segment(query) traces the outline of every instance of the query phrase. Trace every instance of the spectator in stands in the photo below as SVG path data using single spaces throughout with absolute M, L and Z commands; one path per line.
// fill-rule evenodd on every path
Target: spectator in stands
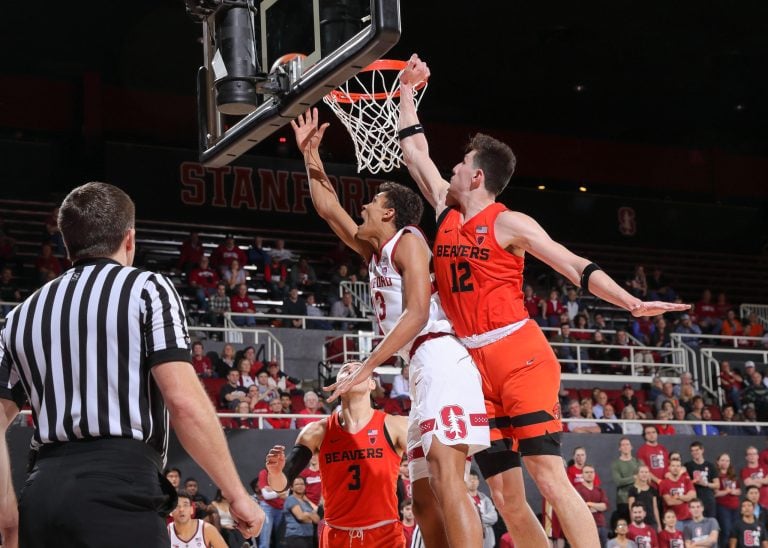
M 192 345 L 192 364 L 198 377 L 203 378 L 212 378 L 216 376 L 210 359 L 207 355 L 206 357 L 203 343 L 199 341 L 195 341 Z
M 701 299 L 695 304 L 695 311 L 699 326 L 704 333 L 719 334 L 721 330 L 722 321 L 719 317 L 716 306 L 712 301 L 712 295 L 710 289 L 705 289 L 702 293 Z
M 651 341 L 656 328 L 654 322 L 654 318 L 646 317 L 634 318 L 631 323 L 631 330 L 634 337 L 646 346 L 651 345 Z
M 260 506 L 267 516 L 258 538 L 258 544 L 259 548 L 269 548 L 278 544 L 272 544 L 272 533 L 280 530 L 284 517 L 283 510 L 285 501 L 289 495 L 287 490 L 278 493 L 269 486 L 267 469 L 263 468 L 258 474 L 257 485 L 258 493 L 260 496 Z
M 656 424 L 659 435 L 667 435 L 672 436 L 676 434 L 675 426 L 667 423 Z M 673 409 L 663 408 L 659 412 L 657 416 L 657 420 L 662 421 L 669 421 L 673 420 Z
M 184 490 L 189 497 L 192 504 L 195 508 L 194 513 L 195 518 L 199 519 L 203 519 L 207 522 L 215 525 L 218 520 L 218 515 L 215 519 L 211 519 L 212 515 L 217 513 L 215 509 L 210 503 L 209 499 L 201 493 L 199 491 L 199 486 L 197 480 L 192 477 L 188 477 L 184 483 Z
M 717 460 L 717 469 L 719 485 L 715 490 L 716 510 L 716 516 L 721 528 L 721 540 L 729 538 L 733 525 L 739 520 L 739 499 L 741 495 L 740 481 L 736 474 L 735 470 L 728 453 L 722 453 Z
M 608 402 L 608 397 L 606 392 L 599 389 L 593 390 L 594 397 L 594 401 L 592 410 L 596 418 L 601 418 L 604 414 L 604 407 Z
M 645 425 L 643 431 L 643 436 L 645 443 L 637 450 L 637 457 L 648 467 L 651 474 L 651 483 L 654 487 L 658 487 L 659 483 L 666 473 L 668 468 L 669 460 L 669 450 L 658 442 L 658 428 L 654 425 Z
M 700 421 L 703 419 L 702 412 L 705 407 L 703 399 L 701 395 L 696 395 L 692 397 L 691 404 L 691 408 L 686 417 L 687 420 L 696 421 Z
M 763 374 L 754 369 L 751 374 L 751 384 L 744 389 L 741 394 L 740 401 L 745 407 L 745 418 L 746 416 L 746 405 L 751 403 L 754 408 L 758 420 L 763 421 L 768 420 L 768 389 L 763 381 Z
M 289 289 L 287 269 L 285 264 L 281 263 L 279 259 L 272 255 L 271 262 L 266 265 L 264 271 L 264 279 L 271 299 L 282 300 L 286 297 Z
M 252 363 L 250 359 L 244 356 L 242 356 L 237 363 L 237 368 L 240 374 L 239 376 L 238 385 L 246 389 L 257 383 L 251 375 Z
M 753 446 L 749 446 L 746 450 L 745 457 L 746 463 L 740 472 L 740 476 L 745 489 L 754 486 L 760 489 L 759 502 L 762 507 L 768 507 L 768 467 L 759 462 L 759 454 L 757 448 Z
M 285 548 L 312 548 L 314 527 L 321 519 L 318 513 L 318 506 L 309 499 L 306 494 L 306 484 L 303 477 L 298 476 L 293 479 L 290 495 L 286 498 L 284 506 L 284 517 L 285 523 L 284 544 Z
M 253 315 L 256 311 L 255 306 L 251 298 L 248 294 L 246 284 L 242 283 L 237 288 L 237 293 L 230 298 L 230 308 L 233 313 L 238 313 L 251 314 L 247 316 L 233 316 L 232 320 L 236 325 L 241 327 L 246 326 L 256 326 L 256 320 Z
M 612 343 L 613 337 L 609 334 L 604 332 L 609 331 L 609 327 L 605 319 L 603 314 L 598 312 L 594 314 L 592 323 L 590 327 L 593 329 L 603 331 L 603 335 L 607 345 Z
M 231 294 L 235 292 L 237 287 L 241 285 L 245 285 L 247 279 L 245 271 L 242 268 L 242 264 L 237 259 L 233 259 L 226 268 L 222 268 L 222 280 L 226 285 Z
M 693 400 L 696 396 L 692 385 L 681 385 L 679 391 L 678 406 L 684 408 L 687 414 L 691 412 L 693 408 Z
M 13 272 L 11 268 L 6 266 L 1 269 L 0 276 L 0 301 L 7 303 L 18 303 L 22 301 L 21 292 L 13 280 Z M 0 316 L 6 316 L 14 307 L 14 305 L 4 304 L 0 306 Z
M 659 498 L 658 491 L 650 484 L 651 478 L 651 474 L 648 467 L 644 464 L 640 464 L 635 475 L 633 484 L 629 488 L 627 495 L 627 500 L 630 511 L 630 515 L 632 515 L 632 509 L 637 505 L 641 505 L 644 509 L 643 521 L 649 524 L 655 529 L 659 529 Z
M 744 369 L 743 382 L 744 388 L 753 384 L 752 374 L 755 370 L 755 362 L 751 360 L 744 361 Z
M 693 376 L 691 372 L 687 371 L 680 375 L 680 383 L 674 387 L 674 392 L 676 396 L 680 396 L 682 394 L 684 387 L 689 386 L 691 387 L 693 395 L 700 395 L 700 392 L 696 388 L 693 381 Z
M 528 313 L 529 317 L 542 327 L 545 323 L 542 314 L 541 304 L 542 300 L 534 291 L 532 284 L 524 284 L 524 305 Z
M 623 411 L 624 407 L 631 405 L 640 418 L 645 418 L 639 411 L 639 401 L 635 395 L 633 386 L 629 383 L 624 383 L 621 394 L 617 399 L 615 403 L 616 408 Z
M 728 300 L 725 292 L 719 292 L 716 301 L 715 305 L 717 316 L 718 318 L 723 319 L 726 317 L 727 313 L 732 307 Z
M 60 275 L 63 270 L 61 263 L 58 258 L 53 255 L 53 249 L 50 243 L 44 243 L 41 247 L 41 252 L 35 261 L 35 267 L 40 285 Z
M 611 368 L 611 364 L 620 361 L 621 357 L 618 349 L 612 348 L 606 348 L 601 345 L 611 344 L 606 341 L 602 331 L 597 330 L 593 333 L 591 342 L 593 346 L 587 347 L 587 355 L 589 360 L 593 362 L 601 362 L 599 363 L 590 363 L 589 365 L 592 371 L 598 373 L 609 373 Z
M 636 503 L 631 506 L 631 522 L 628 528 L 627 535 L 630 540 L 634 541 L 638 547 L 646 547 L 650 548 L 659 546 L 656 532 L 656 527 L 649 524 L 647 509 L 643 504 Z
M 215 363 L 215 368 L 217 373 L 220 378 L 226 378 L 230 370 L 235 369 L 235 352 L 234 347 L 228 343 L 223 346 L 217 365 Z
M 647 278 L 648 294 L 650 300 L 658 300 L 668 302 L 674 302 L 676 295 L 675 291 L 671 287 L 670 282 L 660 267 L 655 267 L 650 277 Z
M 754 425 L 744 426 L 741 427 L 742 435 L 755 436 L 764 435 L 764 427 L 757 423 L 757 415 L 754 404 L 750 403 L 746 403 L 742 407 L 743 414 L 742 421 L 747 422 L 754 423 Z
M 739 318 L 738 318 L 734 309 L 728 309 L 725 320 L 722 323 L 720 334 L 726 336 L 744 336 L 744 329 L 742 323 Z M 727 344 L 728 344 L 728 341 L 723 341 Z
M 580 420 L 567 422 L 567 428 L 569 432 L 578 433 L 599 433 L 600 431 L 598 424 L 592 421 Z M 578 400 L 570 400 L 568 409 L 570 418 L 582 419 L 582 407 Z
M 668 473 L 659 483 L 659 493 L 663 500 L 665 509 L 673 509 L 675 512 L 679 529 L 684 528 L 687 521 L 691 519 L 691 515 L 688 503 L 696 497 L 696 491 L 690 479 L 685 471 L 679 458 L 670 458 Z
M 624 423 L 622 426 L 624 435 L 643 435 L 643 428 L 641 424 L 634 422 L 636 423 Z M 623 408 L 620 418 L 624 420 L 636 420 L 640 419 L 637 414 L 634 407 L 630 405 Z
M 628 521 L 624 518 L 619 518 L 616 522 L 614 529 L 614 538 L 607 541 L 606 548 L 637 548 L 637 544 L 627 537 L 628 527 Z
M 718 545 L 720 527 L 716 519 L 712 517 L 705 516 L 704 511 L 704 507 L 701 500 L 694 498 L 688 504 L 691 516 L 691 521 L 684 526 L 683 535 L 687 545 L 691 546 L 714 547 Z
M 220 327 L 224 325 L 224 314 L 231 311 L 230 298 L 226 292 L 226 285 L 220 281 L 216 286 L 216 292 L 209 297 L 208 304 L 208 321 L 211 325 Z
M 765 331 L 761 321 L 755 312 L 751 312 L 749 315 L 748 320 L 745 324 L 744 329 L 744 335 L 747 337 L 762 337 L 765 333 Z M 758 346 L 754 341 L 750 341 L 748 346 Z
M 233 410 L 237 410 L 241 401 L 247 401 L 247 392 L 239 383 L 240 372 L 236 369 L 231 369 L 227 375 L 227 383 L 221 387 L 219 395 L 220 407 Z
M 575 489 L 585 501 L 595 521 L 600 539 L 601 546 L 605 546 L 607 539 L 607 532 L 605 516 L 608 506 L 608 499 L 604 490 L 595 484 L 595 469 L 591 464 L 586 464 L 582 470 L 583 478 L 582 482 L 575 485 Z
M 495 545 L 495 536 L 493 526 L 498 520 L 498 513 L 490 497 L 479 491 L 479 474 L 473 469 L 469 471 L 466 483 L 468 495 L 474 504 L 480 518 L 483 532 L 483 548 L 493 548 Z
M 341 285 L 342 282 L 347 282 L 351 281 L 348 263 L 341 263 L 337 265 L 335 270 L 330 279 L 330 287 L 328 297 L 329 302 L 333 303 L 339 300 L 342 294 Z
M 766 532 L 765 527 L 755 518 L 755 506 L 752 500 L 746 499 L 740 503 L 740 519 L 735 522 L 731 530 L 729 544 L 730 548 L 746 548 L 758 546 L 765 548 L 766 544 L 766 540 L 765 536 Z
M 293 414 L 292 401 L 290 394 L 284 391 L 280 391 L 279 393 L 282 409 L 283 414 Z
M 270 361 L 264 368 L 267 372 L 269 376 L 268 383 L 272 386 L 277 388 L 282 392 L 288 392 L 300 383 L 299 379 L 297 379 L 288 375 L 283 371 L 281 371 L 278 363 L 274 361 Z
M 675 333 L 680 333 L 686 335 L 686 336 L 681 337 L 681 342 L 687 345 L 697 352 L 700 347 L 702 341 L 695 335 L 701 335 L 702 331 L 699 325 L 693 323 L 689 314 L 685 313 L 680 316 L 680 322 L 675 329 Z
M 307 306 L 305 301 L 299 298 L 299 291 L 295 286 L 289 290 L 287 298 L 284 301 L 281 307 L 281 313 L 287 315 L 307 316 Z M 296 328 L 301 328 L 303 324 L 303 320 L 299 318 L 292 319 L 286 319 L 284 325 Z
M 289 264 L 295 262 L 296 258 L 295 253 L 291 250 L 285 247 L 285 243 L 284 239 L 275 239 L 275 245 L 270 251 L 270 255 L 274 258 L 283 263 L 287 263 Z
M 310 423 L 322 420 L 322 415 L 326 415 L 327 411 L 323 407 L 320 397 L 312 390 L 305 392 L 303 399 L 305 408 L 298 414 L 312 416 L 321 416 L 319 417 L 296 419 L 296 428 L 300 429 Z
M 401 373 L 394 376 L 389 396 L 390 399 L 393 399 L 398 401 L 404 410 L 410 408 L 409 370 L 409 367 L 407 363 L 403 362 L 401 368 Z
M 296 265 L 291 268 L 290 277 L 290 287 L 299 289 L 303 292 L 310 291 L 315 291 L 315 286 L 317 282 L 317 277 L 314 269 L 309 263 L 306 257 L 301 257 Z
M 216 292 L 219 281 L 219 277 L 216 271 L 210 268 L 208 257 L 202 256 L 199 262 L 196 266 L 189 274 L 189 284 L 194 293 L 198 307 L 206 312 L 209 308 L 208 298 Z
M 670 509 L 663 512 L 663 527 L 658 535 L 659 543 L 659 548 L 674 548 L 683 547 L 685 542 L 682 531 L 678 528 L 676 515 L 674 510 Z
M 571 460 L 570 460 L 566 469 L 566 473 L 572 485 L 575 486 L 583 481 L 583 470 L 587 460 L 587 456 L 586 449 L 582 446 L 576 446 L 573 451 Z M 601 485 L 601 480 L 599 475 L 595 475 L 595 482 L 597 486 Z
M 659 361 L 667 363 L 671 362 L 671 352 L 667 351 L 663 351 L 660 349 L 667 349 L 671 348 L 671 338 L 672 328 L 663 316 L 658 316 L 655 320 L 655 327 L 651 334 L 649 344 L 657 349 L 656 353 Z
M 573 338 L 578 341 L 583 343 L 587 343 L 592 340 L 592 335 L 589 331 L 587 315 L 583 314 L 577 314 L 574 318 L 573 322 L 574 326 L 574 330 L 572 333 Z
M 743 379 L 740 374 L 732 369 L 729 360 L 723 360 L 720 364 L 720 376 L 719 374 L 720 385 L 729 400 L 737 411 L 740 409 L 740 391 L 743 387 Z
M 745 499 L 749 500 L 753 503 L 755 519 L 756 517 L 762 525 L 768 522 L 768 509 L 759 503 L 760 497 L 760 491 L 759 487 L 752 485 L 744 489 L 745 493 Z
M 549 294 L 549 298 L 541 303 L 542 311 L 542 318 L 546 321 L 546 325 L 553 327 L 559 326 L 561 324 L 559 316 L 566 312 L 565 308 L 560 299 L 560 294 L 556 289 L 552 289 Z
M 703 506 L 704 515 L 709 518 L 716 518 L 716 513 L 715 492 L 720 486 L 719 475 L 716 466 L 704 458 L 705 451 L 702 443 L 698 441 L 693 441 L 689 447 L 691 460 L 685 463 L 685 467 L 690 478 L 695 488 L 697 497 Z
M 304 297 L 306 306 L 306 315 L 309 316 L 321 318 L 325 316 L 325 315 L 316 302 L 315 294 L 310 292 L 311 293 L 306 293 Z M 333 328 L 328 321 L 322 320 L 306 320 L 306 327 L 309 329 L 319 329 L 328 330 Z
M 181 472 L 179 468 L 174 467 L 170 467 L 165 469 L 164 474 L 166 478 L 172 486 L 174 490 L 178 491 L 180 489 L 181 481 Z
M 265 429 L 289 429 L 293 428 L 293 419 L 286 417 L 272 417 L 268 418 L 265 418 L 263 424 Z M 282 404 L 279 398 L 273 398 L 269 403 L 269 412 L 272 414 L 282 414 Z
M 553 349 L 564 371 L 570 373 L 574 373 L 578 372 L 578 366 L 577 359 L 579 347 L 573 346 L 576 342 L 571 335 L 569 323 L 561 323 L 559 333 L 551 338 L 551 343 L 553 343 Z M 586 365 L 582 365 L 582 372 L 588 373 L 592 370 Z
M 412 548 L 412 541 L 416 526 L 413 510 L 413 502 L 411 498 L 407 498 L 400 504 L 401 522 L 405 539 L 405 548 Z
M 199 265 L 204 255 L 204 248 L 200 239 L 197 231 L 192 231 L 187 239 L 182 243 L 179 257 L 177 263 L 177 269 L 187 274 L 189 274 L 193 269 Z
M 310 459 L 309 463 L 306 468 L 299 473 L 300 477 L 304 478 L 307 488 L 307 497 L 315 504 L 319 505 L 322 498 L 322 479 L 319 464 L 319 457 L 318 453 L 314 453 Z
M 247 258 L 245 252 L 236 245 L 233 234 L 227 234 L 223 242 L 215 249 L 210 258 L 211 266 L 219 271 L 223 275 L 225 269 L 229 268 L 233 260 L 237 260 L 240 265 L 246 264 Z
M 584 304 L 580 302 L 576 288 L 572 287 L 569 287 L 566 292 L 566 296 L 563 303 L 570 321 L 575 323 L 576 316 L 584 312 L 585 310 Z
M 598 423 L 602 433 L 621 434 L 622 430 L 621 426 L 617 423 Z M 604 419 L 618 419 L 615 413 L 613 405 L 609 403 L 606 403 L 603 409 L 603 413 L 597 418 Z
M 733 405 L 727 404 L 723 406 L 721 413 L 721 421 L 730 422 L 734 422 L 741 419 L 736 415 Z M 742 435 L 743 433 L 740 426 L 732 425 L 720 425 L 719 430 L 721 435 Z
M 342 296 L 341 300 L 337 301 L 331 306 L 330 317 L 347 318 L 356 318 L 361 317 L 360 311 L 358 309 L 353 303 L 352 293 L 345 291 Z M 355 322 L 336 322 L 337 329 L 346 330 L 355 330 L 358 324 Z
M 675 424 L 674 428 L 677 435 L 694 435 L 694 429 L 692 425 L 686 424 Z M 679 421 L 692 420 L 686 418 L 686 413 L 685 409 L 682 405 L 678 405 L 678 406 L 674 408 L 673 413 L 674 420 Z
M 693 429 L 695 435 L 717 436 L 720 435 L 720 430 L 718 426 L 710 424 L 703 425 L 699 423 L 694 425 Z M 702 417 L 704 421 L 710 421 L 713 419 L 711 410 L 705 407 L 702 411 Z
M 256 386 L 256 398 L 251 398 L 252 410 L 259 403 L 264 404 L 260 406 L 264 408 L 268 407 L 268 402 L 276 397 L 280 397 L 278 389 L 269 385 L 269 376 L 267 372 L 262 370 L 257 373 L 255 388 Z
M 654 406 L 657 412 L 660 411 L 665 401 L 669 401 L 673 407 L 677 407 L 679 403 L 678 399 L 674 396 L 674 385 L 670 382 L 663 383 L 662 392 L 654 401 Z
M 635 269 L 633 276 L 626 283 L 626 288 L 629 293 L 638 298 L 645 299 L 648 293 L 648 285 L 646 276 L 644 266 L 638 265 Z
M 265 266 L 271 262 L 271 257 L 268 251 L 263 248 L 263 237 L 256 235 L 247 252 L 247 258 L 248 264 L 256 267 L 256 271 L 263 274 Z
M 618 444 L 619 456 L 611 462 L 611 475 L 616 487 L 616 514 L 626 519 L 629 517 L 629 508 L 628 504 L 629 494 L 631 488 L 635 482 L 635 477 L 639 468 L 641 463 L 632 453 L 632 445 L 629 437 L 622 437 Z

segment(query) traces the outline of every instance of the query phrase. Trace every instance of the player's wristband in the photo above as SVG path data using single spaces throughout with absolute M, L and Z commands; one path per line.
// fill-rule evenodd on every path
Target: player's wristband
M 277 492 L 281 493 L 287 491 L 290 487 L 293 481 L 308 464 L 312 456 L 312 451 L 307 447 L 301 444 L 296 444 L 287 455 L 284 470 L 287 481 L 285 488 Z
M 584 268 L 581 277 L 581 289 L 586 292 L 589 292 L 588 282 L 589 284 L 589 278 L 594 271 L 603 270 L 595 263 L 591 263 Z
M 420 124 L 417 124 L 404 128 L 398 132 L 398 136 L 399 140 L 402 140 L 419 133 L 424 133 L 424 127 Z

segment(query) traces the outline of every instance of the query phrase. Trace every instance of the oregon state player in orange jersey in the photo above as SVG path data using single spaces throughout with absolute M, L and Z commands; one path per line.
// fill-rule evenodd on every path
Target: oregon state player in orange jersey
M 652 316 L 673 310 L 685 310 L 689 305 L 642 301 L 630 295 L 595 265 L 552 240 L 534 219 L 494 201 L 506 186 L 514 170 L 515 156 L 507 145 L 480 133 L 470 141 L 466 155 L 454 168 L 450 182 L 444 180 L 430 158 L 427 141 L 414 107 L 413 86 L 430 76 L 428 66 L 414 54 L 400 77 L 400 142 L 407 167 L 429 203 L 435 208 L 438 224 L 434 250 L 436 280 L 443 307 L 456 332 L 473 357 L 483 377 L 483 389 L 492 432 L 492 448 L 475 456 L 490 486 L 495 501 L 517 545 L 529 547 L 548 545 L 542 529 L 525 503 L 520 457 L 543 495 L 553 506 L 572 547 L 599 547 L 597 532 L 587 506 L 569 482 L 560 457 L 560 411 L 557 399 L 561 368 L 542 331 L 529 319 L 523 304 L 522 283 L 525 252 L 531 253 L 585 290 L 638 316 Z
M 321 530 L 320 546 L 325 548 L 340 547 L 378 547 L 397 548 L 405 546 L 405 539 L 399 518 L 396 491 L 400 462 L 407 443 L 407 417 L 388 415 L 371 407 L 370 393 L 376 386 L 371 376 L 365 381 L 352 386 L 341 398 L 341 409 L 326 419 L 308 424 L 300 433 L 293 448 L 287 458 L 283 446 L 274 446 L 266 457 L 269 485 L 276 491 L 283 491 L 309 462 L 312 454 L 317 453 L 319 457 L 325 525 Z M 355 373 L 362 365 L 358 362 L 350 362 L 342 366 L 338 374 L 339 381 Z

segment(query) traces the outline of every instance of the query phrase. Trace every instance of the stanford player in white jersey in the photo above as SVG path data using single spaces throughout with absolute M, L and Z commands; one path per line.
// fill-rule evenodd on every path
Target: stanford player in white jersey
M 171 514 L 173 521 L 168 524 L 168 530 L 171 548 L 228 548 L 226 543 L 216 527 L 201 520 L 192 518 L 194 508 L 190 497 L 182 491 L 179 495 L 177 508 Z
M 307 169 L 312 200 L 319 214 L 345 243 L 360 254 L 369 264 L 372 299 L 384 338 L 356 372 L 328 388 L 333 391 L 329 402 L 369 377 L 375 368 L 397 353 L 410 363 L 412 408 L 409 420 L 408 445 L 409 464 L 417 521 L 428 546 L 482 547 L 482 533 L 476 513 L 465 493 L 464 474 L 467 456 L 489 446 L 489 433 L 479 374 L 467 352 L 454 336 L 433 291 L 430 273 L 431 253 L 422 232 L 413 226 L 420 220 L 424 205 L 416 192 L 396 183 L 384 183 L 372 201 L 364 206 L 361 215 L 364 222 L 359 226 L 342 207 L 320 159 L 319 146 L 327 124 L 318 125 L 317 109 L 312 109 L 292 123 Z

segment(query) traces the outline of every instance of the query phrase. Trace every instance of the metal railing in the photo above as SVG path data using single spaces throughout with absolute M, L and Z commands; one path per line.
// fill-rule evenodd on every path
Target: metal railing
M 247 342 L 256 345 L 263 345 L 264 349 L 264 362 L 270 362 L 275 361 L 280 365 L 280 369 L 284 370 L 284 351 L 283 346 L 277 337 L 268 330 L 243 327 L 234 325 L 228 326 L 225 320 L 225 327 L 193 326 L 188 327 L 189 333 L 204 333 L 207 338 L 212 333 L 223 333 L 222 341 L 227 343 L 240 344 L 245 343 L 243 335 L 251 335 L 254 339 Z
M 301 320 L 300 329 L 306 329 L 307 322 L 318 321 L 332 322 L 353 323 L 368 327 L 374 326 L 374 320 L 371 318 L 358 318 L 346 317 L 324 316 L 291 315 L 287 314 L 258 312 L 254 313 L 240 313 L 229 312 L 224 313 L 225 327 L 230 328 L 241 328 L 244 326 L 238 326 L 231 318 L 238 317 L 252 317 L 257 320 L 272 319 Z M 209 330 L 207 327 L 202 330 Z
M 341 298 L 345 291 L 349 291 L 352 296 L 353 302 L 360 310 L 363 314 L 370 315 L 374 314 L 370 297 L 370 284 L 366 282 L 361 282 L 341 281 L 339 288 L 339 297 Z
M 375 346 L 383 337 L 371 331 L 360 331 L 356 333 L 348 333 L 327 340 L 322 349 L 322 360 L 328 367 L 332 374 L 341 367 L 342 364 L 349 361 L 363 361 L 372 351 Z M 378 374 L 387 375 L 399 374 L 401 370 L 398 366 L 382 365 L 373 370 Z M 328 345 L 332 346 L 335 340 L 341 340 L 341 351 L 334 354 L 328 354 Z
M 768 328 L 768 304 L 745 303 L 740 305 L 739 315 L 743 318 L 748 317 L 751 313 L 755 313 L 765 328 Z

